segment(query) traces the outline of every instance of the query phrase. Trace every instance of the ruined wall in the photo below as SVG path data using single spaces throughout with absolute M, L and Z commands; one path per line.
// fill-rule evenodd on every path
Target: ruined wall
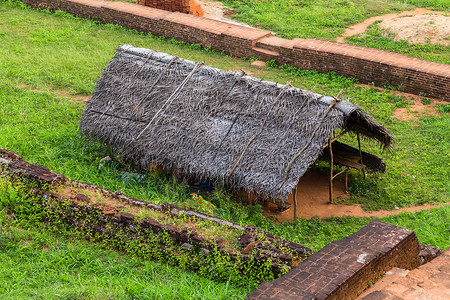
M 258 269 L 264 269 L 268 276 L 275 276 L 287 272 L 309 256 L 313 251 L 301 245 L 288 241 L 250 225 L 244 226 L 195 211 L 181 208 L 172 203 L 154 204 L 130 197 L 119 191 L 113 192 L 91 184 L 70 180 L 61 174 L 54 172 L 43 166 L 27 163 L 19 154 L 0 148 L 0 175 L 6 174 L 13 179 L 25 179 L 33 182 L 35 186 L 30 191 L 34 196 L 29 198 L 33 207 L 38 207 L 47 215 L 43 221 L 50 223 L 63 223 L 83 234 L 86 239 L 100 242 L 105 241 L 114 241 L 113 246 L 125 250 L 128 243 L 138 244 L 144 257 L 182 264 L 188 258 L 192 269 L 202 269 L 207 264 L 211 264 L 214 259 L 227 259 L 227 268 L 237 270 L 252 280 L 259 280 L 250 276 L 260 276 Z M 233 231 L 237 233 L 231 240 L 221 236 L 207 236 L 199 226 L 210 228 L 220 227 L 222 235 Z
M 403 91 L 442 99 L 450 101 L 450 65 L 442 64 L 381 50 L 315 39 L 300 39 L 288 40 L 272 36 L 272 32 L 237 25 L 177 12 L 171 12 L 119 1 L 113 2 L 102 0 L 22 0 L 28 5 L 35 8 L 48 8 L 52 10 L 61 10 L 80 17 L 92 19 L 107 23 L 119 24 L 124 27 L 176 39 L 190 43 L 196 43 L 220 51 L 224 50 L 238 57 L 255 57 L 265 60 L 274 60 L 280 64 L 288 64 L 303 69 L 312 69 L 322 72 L 329 72 L 333 71 L 343 76 L 356 78 L 363 83 L 373 83 L 378 86 L 392 85 Z

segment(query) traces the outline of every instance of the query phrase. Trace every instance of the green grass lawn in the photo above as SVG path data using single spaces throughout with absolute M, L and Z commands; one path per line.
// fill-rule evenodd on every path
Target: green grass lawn
M 395 12 L 399 12 L 415 8 L 407 2 L 400 2 L 388 0 L 342 0 L 320 1 L 271 0 L 265 1 L 243 0 L 222 0 L 223 3 L 237 10 L 237 14 L 232 17 L 251 25 L 257 23 L 261 24 L 261 28 L 273 31 L 279 35 L 288 39 L 313 37 L 315 38 L 333 40 L 337 37 L 342 35 L 347 27 L 353 24 L 359 23 L 370 17 Z
M 450 124 L 448 105 L 442 105 L 437 116 L 420 117 L 418 121 L 396 121 L 392 113 L 399 107 L 409 108 L 410 104 L 404 98 L 373 88 L 362 88 L 354 85 L 355 81 L 332 74 L 322 74 L 312 71 L 300 71 L 291 67 L 270 67 L 263 70 L 250 66 L 250 62 L 200 49 L 195 45 L 187 45 L 125 30 L 117 26 L 97 24 L 91 21 L 72 18 L 63 13 L 51 14 L 23 8 L 19 4 L 0 0 L 0 144 L 0 148 L 7 148 L 24 156 L 25 160 L 46 166 L 73 179 L 100 185 L 110 190 L 121 190 L 131 196 L 157 203 L 167 202 L 181 203 L 189 196 L 190 190 L 165 176 L 148 176 L 143 180 L 122 180 L 121 171 L 130 171 L 127 167 L 113 161 L 99 169 L 99 160 L 109 154 L 104 145 L 87 141 L 80 137 L 78 127 L 84 104 L 70 100 L 70 96 L 57 96 L 58 90 L 77 95 L 87 95 L 92 93 L 101 72 L 113 55 L 117 46 L 128 43 L 161 51 L 209 64 L 222 69 L 235 70 L 242 68 L 268 80 L 283 82 L 290 80 L 297 87 L 335 96 L 342 88 L 344 97 L 359 105 L 388 127 L 397 140 L 393 154 L 381 153 L 373 142 L 363 141 L 365 150 L 382 155 L 387 162 L 388 169 L 385 174 L 372 175 L 365 181 L 356 173 L 350 173 L 351 192 L 354 196 L 350 201 L 363 203 L 366 209 L 390 209 L 426 203 L 450 202 L 450 139 L 448 135 Z M 25 298 L 43 294 L 45 299 L 64 295 L 65 299 L 98 298 L 103 298 L 124 299 L 137 292 L 152 298 L 168 299 L 175 293 L 179 298 L 244 298 L 250 288 L 202 278 L 180 269 L 155 262 L 144 261 L 79 241 L 46 232 L 39 228 L 24 230 L 25 226 L 11 220 L 2 209 L 0 222 L 0 298 L 13 299 Z M 356 231 L 369 222 L 369 218 L 343 218 L 299 220 L 278 225 L 262 217 L 260 205 L 245 207 L 230 200 L 229 195 L 220 190 L 203 196 L 217 206 L 215 215 L 244 225 L 251 224 L 316 250 L 333 241 Z M 415 230 L 420 241 L 443 248 L 450 247 L 450 207 L 412 214 L 407 213 L 381 220 Z
M 100 246 L 83 241 L 57 235 L 47 232 L 45 228 L 24 230 L 18 227 L 0 228 L 0 299 L 7 299 L 153 299 L 244 299 L 254 286 L 239 287 L 231 285 L 226 282 L 219 282 L 202 277 L 195 273 L 162 263 L 140 259 L 136 257 L 101 248 Z

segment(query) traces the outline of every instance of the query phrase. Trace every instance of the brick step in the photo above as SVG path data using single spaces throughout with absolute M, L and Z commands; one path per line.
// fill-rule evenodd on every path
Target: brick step
M 271 50 L 258 47 L 253 47 L 252 49 L 257 52 L 261 53 L 262 54 L 269 55 L 275 57 L 279 56 L 281 54 L 277 51 L 275 51 Z
M 313 254 L 296 268 L 284 275 L 270 282 L 264 282 L 247 296 L 247 300 L 266 299 L 288 300 L 297 299 L 314 299 L 318 300 L 333 299 L 353 299 L 363 291 L 374 281 L 393 267 L 408 269 L 413 269 L 420 264 L 419 255 L 419 247 L 416 235 L 413 231 L 376 220 L 373 221 L 357 232 L 341 240 L 332 242 L 318 252 Z

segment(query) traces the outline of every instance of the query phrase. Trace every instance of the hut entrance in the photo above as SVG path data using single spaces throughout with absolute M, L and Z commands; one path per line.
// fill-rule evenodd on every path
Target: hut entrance
M 329 215 L 328 209 L 334 209 L 330 205 L 335 197 L 348 198 L 348 169 L 352 168 L 363 172 L 364 180 L 366 176 L 365 171 L 366 166 L 365 161 L 373 170 L 380 170 L 384 171 L 385 166 L 381 159 L 375 156 L 361 150 L 361 143 L 359 133 L 356 136 L 358 145 L 358 149 L 352 147 L 337 141 L 341 137 L 347 132 L 345 130 L 339 134 L 334 135 L 323 148 L 323 152 L 318 159 L 329 162 L 329 177 L 314 169 L 309 169 L 300 179 L 297 185 L 289 196 L 287 200 L 289 207 L 286 211 L 280 212 L 279 207 L 272 203 L 266 202 L 264 212 L 265 216 L 274 216 L 281 221 L 284 220 L 296 220 L 300 211 L 302 217 L 311 217 L 316 215 L 320 216 L 322 211 Z M 343 168 L 335 174 L 334 168 L 337 165 Z M 340 180 L 336 181 L 339 176 Z
M 361 170 L 365 180 L 365 170 L 366 166 L 363 162 L 363 153 L 361 149 L 361 144 L 360 140 L 359 133 L 357 135 L 358 149 L 349 146 L 342 143 L 337 142 L 337 139 L 346 133 L 345 131 L 336 137 L 329 140 L 328 144 L 324 146 L 324 151 L 320 157 L 321 159 L 330 162 L 329 193 L 329 203 L 332 203 L 334 198 L 333 187 L 333 182 L 339 175 L 344 174 L 345 178 L 345 189 L 348 190 L 348 169 L 353 168 L 357 170 Z M 338 165 L 343 166 L 342 170 L 335 174 L 334 171 L 334 165 Z M 294 213 L 295 218 L 296 213 Z M 294 193 L 296 192 L 294 189 Z
M 329 205 L 329 176 L 315 168 L 310 168 L 300 179 L 296 189 L 295 197 L 298 209 L 298 217 L 305 218 L 310 218 L 314 216 L 324 217 L 330 215 L 330 211 L 335 209 L 335 205 Z M 291 193 L 288 197 L 287 202 L 289 206 L 286 210 L 280 211 L 277 205 L 267 201 L 264 205 L 264 215 L 267 217 L 275 217 L 280 221 L 292 221 L 294 218 L 294 193 Z M 344 179 L 343 181 L 341 177 L 334 181 L 333 188 L 333 195 L 337 197 L 347 198 L 351 196 L 346 192 Z

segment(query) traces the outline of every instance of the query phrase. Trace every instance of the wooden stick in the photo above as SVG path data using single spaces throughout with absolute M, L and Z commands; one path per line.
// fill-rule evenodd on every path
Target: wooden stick
M 256 138 L 260 135 L 264 128 L 270 114 L 270 113 L 275 105 L 279 100 L 289 86 L 291 86 L 290 82 L 288 82 L 282 89 L 272 105 L 265 118 L 262 125 L 261 125 L 260 129 L 250 140 L 242 152 L 239 158 L 228 175 L 227 174 L 227 178 L 229 178 L 235 170 L 240 162 L 244 156 L 244 155 L 248 148 Z
M 337 101 L 341 101 L 339 99 L 343 91 L 343 89 L 339 90 L 341 91 L 335 96 L 331 96 Z
M 146 127 L 141 131 L 135 139 L 136 140 L 138 139 L 153 122 L 160 113 L 169 107 L 176 97 L 181 90 L 190 79 L 193 75 L 203 64 L 203 62 L 201 62 L 196 64 L 196 65 L 190 73 L 169 97 L 163 105 L 153 117 Z
M 345 171 L 345 191 L 348 191 L 348 168 L 346 168 Z
M 144 62 L 143 63 L 141 67 L 133 74 L 133 77 L 135 77 L 144 67 L 148 61 L 153 55 L 156 52 L 153 50 L 151 50 L 151 52 Z
M 361 147 L 359 132 L 357 132 L 357 137 L 359 152 L 360 158 L 361 156 L 360 163 L 363 164 L 362 154 Z M 365 171 L 366 170 L 362 169 L 363 174 L 363 178 L 366 179 L 366 176 Z
M 294 189 L 293 193 L 293 197 L 294 211 L 294 221 L 297 220 L 297 185 Z
M 105 114 L 112 108 L 113 104 L 112 104 L 101 114 L 100 119 L 102 119 Z
M 231 86 L 227 91 L 224 97 L 223 98 L 229 97 L 228 96 L 231 92 L 232 90 L 240 79 L 247 74 L 246 73 L 244 70 L 240 69 L 241 71 L 241 73 L 238 78 L 237 77 Z
M 345 130 L 337 136 L 332 139 L 331 142 L 333 142 L 337 140 L 337 139 L 341 137 L 349 131 L 347 130 Z M 323 148 L 324 150 L 328 145 L 328 143 L 324 145 Z
M 349 167 L 344 167 L 344 169 L 333 175 L 333 179 L 345 172 L 348 168 Z
M 329 191 L 329 202 L 331 205 L 333 198 L 333 155 L 331 139 L 329 141 L 330 163 L 330 174 Z
M 156 85 L 162 77 L 163 75 L 168 69 L 177 58 L 178 60 L 178 57 L 174 57 L 160 74 L 159 76 L 152 85 L 149 89 L 146 94 L 135 107 L 133 110 L 133 112 L 140 106 L 144 99 L 145 100 L 150 94 L 150 93 L 152 90 Z

